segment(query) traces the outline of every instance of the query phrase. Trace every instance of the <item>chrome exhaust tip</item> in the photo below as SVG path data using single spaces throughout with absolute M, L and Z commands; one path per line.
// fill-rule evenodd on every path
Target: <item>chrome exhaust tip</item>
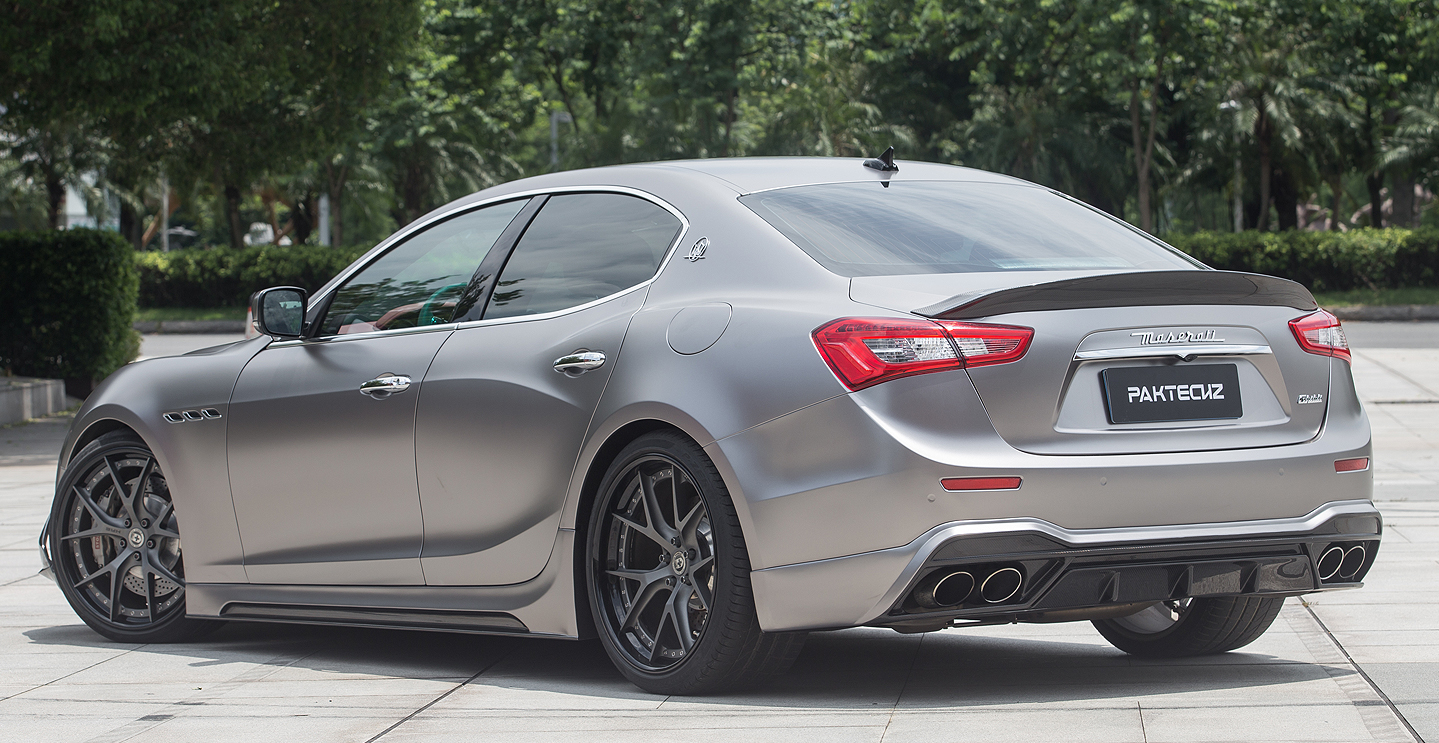
M 945 575 L 931 584 L 917 590 L 914 596 L 916 603 L 923 607 L 933 609 L 952 607 L 963 603 L 971 594 L 975 585 L 975 580 L 972 574 L 966 571 L 957 571 Z
M 1343 557 L 1338 569 L 1338 574 L 1341 578 L 1348 579 L 1354 578 L 1363 566 L 1367 555 L 1365 548 L 1361 545 L 1355 545 L 1344 551 Z
M 989 604 L 1001 603 L 1009 600 L 1019 593 L 1023 582 L 1023 576 L 1017 568 L 1005 567 L 995 571 L 985 578 L 980 587 L 981 596 Z
M 1337 576 L 1345 559 L 1346 551 L 1340 546 L 1331 546 L 1325 549 L 1318 561 L 1316 567 L 1320 581 L 1327 581 Z

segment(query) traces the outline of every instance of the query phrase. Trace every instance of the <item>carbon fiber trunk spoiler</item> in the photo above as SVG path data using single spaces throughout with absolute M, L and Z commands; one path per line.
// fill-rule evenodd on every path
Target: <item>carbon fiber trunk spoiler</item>
M 1221 305 L 1286 306 L 1301 310 L 1313 310 L 1319 307 L 1309 291 L 1299 283 L 1267 275 L 1213 270 L 1184 270 L 1180 271 L 1143 271 L 1077 278 L 1010 288 L 988 289 L 960 294 L 937 303 L 913 310 L 916 315 L 937 319 L 964 320 L 1018 312 L 1134 306 Z

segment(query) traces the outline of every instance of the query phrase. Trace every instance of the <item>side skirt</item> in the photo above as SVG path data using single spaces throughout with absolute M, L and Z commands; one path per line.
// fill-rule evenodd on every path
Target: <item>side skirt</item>
M 354 626 L 381 628 L 401 628 L 460 632 L 528 634 L 528 628 L 514 616 L 503 612 L 463 611 L 441 611 L 418 609 L 391 609 L 360 607 L 314 606 L 230 602 L 222 608 L 220 615 L 223 619 Z
M 186 586 L 187 615 L 198 618 L 398 628 L 569 638 L 581 637 L 576 614 L 576 593 L 574 579 L 574 531 L 561 529 L 558 534 L 549 561 L 539 576 L 523 583 L 501 586 L 360 586 L 244 584 L 238 583 L 191 583 Z

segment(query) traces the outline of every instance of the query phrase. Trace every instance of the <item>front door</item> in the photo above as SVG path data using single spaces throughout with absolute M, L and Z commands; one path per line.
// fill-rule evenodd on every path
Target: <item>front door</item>
M 416 447 L 425 537 L 422 565 L 429 585 L 500 585 L 524 582 L 539 574 L 551 555 L 568 486 L 591 420 L 617 361 L 630 319 L 644 303 L 645 286 L 680 232 L 681 220 L 656 204 L 633 196 L 605 193 L 551 195 L 536 215 L 505 264 L 479 324 L 462 324 L 435 357 L 417 413 Z
M 525 204 L 522 199 L 469 212 L 420 231 L 381 255 L 316 305 L 324 307 L 311 339 L 273 343 L 256 356 L 240 374 L 229 409 L 228 450 L 231 487 L 245 554 L 247 575 L 252 584 L 423 585 L 420 557 L 423 530 L 415 466 L 414 421 L 427 370 L 466 307 L 478 266 Z

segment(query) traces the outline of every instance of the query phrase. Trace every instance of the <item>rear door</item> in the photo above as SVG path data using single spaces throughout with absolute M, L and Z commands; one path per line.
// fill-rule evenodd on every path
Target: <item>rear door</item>
M 506 262 L 481 320 L 462 324 L 436 356 L 417 409 L 416 452 L 425 536 L 422 564 L 429 585 L 498 585 L 522 582 L 540 573 L 551 553 L 564 500 L 586 431 L 617 360 L 631 318 L 644 302 L 646 287 L 684 227 L 678 215 L 653 202 L 632 195 L 612 193 L 575 193 L 549 196 Z

